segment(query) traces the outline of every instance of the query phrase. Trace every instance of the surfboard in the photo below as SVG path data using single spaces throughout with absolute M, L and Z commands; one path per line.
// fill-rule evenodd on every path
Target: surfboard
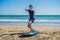
M 24 38 L 24 37 L 28 37 L 36 35 L 38 32 L 39 31 L 35 30 L 34 31 L 21 34 L 19 37 Z

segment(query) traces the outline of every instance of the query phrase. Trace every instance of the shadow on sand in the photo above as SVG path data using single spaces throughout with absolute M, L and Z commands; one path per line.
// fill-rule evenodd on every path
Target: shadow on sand
M 17 35 L 21 38 L 30 37 L 35 35 L 31 35 L 23 33 L 13 33 L 11 34 L 0 34 L 0 37 L 6 35 L 12 36 L 13 35 Z

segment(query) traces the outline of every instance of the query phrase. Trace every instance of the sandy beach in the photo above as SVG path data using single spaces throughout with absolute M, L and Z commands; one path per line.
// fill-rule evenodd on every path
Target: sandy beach
M 34 29 L 37 30 L 38 30 L 38 34 L 34 36 L 22 38 L 19 37 L 20 34 L 25 32 L 29 32 L 29 31 L 28 27 L 24 26 L 14 25 L 7 25 L 9 26 L 5 25 L 0 25 L 0 40 L 60 40 L 60 27 L 58 26 L 39 26 L 41 27 L 37 26 L 33 26 Z

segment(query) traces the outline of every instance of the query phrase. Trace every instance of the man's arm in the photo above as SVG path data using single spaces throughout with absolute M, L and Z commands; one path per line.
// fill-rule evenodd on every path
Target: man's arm
M 27 11 L 29 10 L 25 9 L 26 12 L 29 12 Z

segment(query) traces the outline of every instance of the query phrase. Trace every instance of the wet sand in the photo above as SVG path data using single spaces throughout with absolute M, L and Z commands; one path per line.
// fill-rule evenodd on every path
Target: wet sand
M 39 26 L 41 27 L 37 26 L 33 26 L 34 29 L 38 31 L 38 34 L 33 36 L 22 38 L 21 38 L 18 36 L 22 34 L 21 33 L 29 32 L 29 31 L 28 27 L 24 26 L 12 25 L 0 25 L 0 40 L 60 40 L 60 27 L 58 26 Z

